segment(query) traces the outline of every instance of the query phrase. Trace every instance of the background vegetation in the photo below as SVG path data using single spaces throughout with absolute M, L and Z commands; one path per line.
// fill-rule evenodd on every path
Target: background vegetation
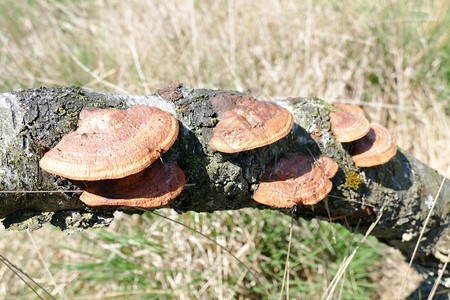
M 362 105 L 373 121 L 386 125 L 395 135 L 400 146 L 445 175 L 450 164 L 449 144 L 449 36 L 450 20 L 447 0 L 375 1 L 306 0 L 250 1 L 206 1 L 32 0 L 24 1 L 4 0 L 0 2 L 0 92 L 32 87 L 79 85 L 93 89 L 138 94 L 148 93 L 177 79 L 189 87 L 221 88 L 247 92 L 259 98 L 285 98 L 291 96 L 317 96 L 332 102 L 347 102 Z M 0 227 L 0 253 L 20 267 L 57 298 L 79 299 L 138 298 L 266 298 L 265 287 L 272 298 L 280 295 L 288 243 L 290 219 L 274 212 L 248 210 L 208 214 L 187 213 L 179 216 L 167 209 L 160 212 L 194 228 L 213 238 L 244 262 L 258 276 L 259 281 L 239 262 L 212 242 L 177 224 L 155 215 L 129 216 L 119 214 L 110 228 L 67 235 L 49 226 L 35 232 L 8 232 Z M 340 226 L 314 220 L 294 223 L 289 272 L 288 291 L 292 298 L 320 299 L 343 259 L 361 239 Z M 403 273 L 401 257 L 369 238 L 354 258 L 335 296 L 344 299 L 390 298 L 383 286 L 387 279 L 396 293 Z M 0 269 L 0 298 L 34 298 L 33 292 L 2 263 Z M 412 290 L 418 283 L 409 279 Z

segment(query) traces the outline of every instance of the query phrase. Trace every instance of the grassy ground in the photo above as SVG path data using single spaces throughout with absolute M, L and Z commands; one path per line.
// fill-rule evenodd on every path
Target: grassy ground
M 283 98 L 291 96 L 318 96 L 329 101 L 358 103 L 363 106 L 373 121 L 386 125 L 395 135 L 400 146 L 443 174 L 448 172 L 450 89 L 447 81 L 450 74 L 448 0 L 427 1 L 294 1 L 164 1 L 36 0 L 22 1 L 2 0 L 0 6 L 0 92 L 42 86 L 80 85 L 99 90 L 132 93 L 148 93 L 177 79 L 189 87 L 223 88 L 248 92 L 259 98 Z M 110 228 L 68 236 L 50 227 L 31 233 L 10 233 L 0 229 L 0 253 L 13 261 L 58 298 L 172 298 L 258 298 L 265 295 L 264 286 L 272 297 L 279 296 L 287 250 L 290 219 L 273 212 L 246 210 L 239 212 L 176 215 L 168 211 L 160 211 L 216 239 L 257 274 L 258 280 L 239 262 L 212 242 L 174 223 L 153 215 L 140 217 L 119 215 Z M 320 298 L 344 257 L 360 240 L 341 227 L 315 221 L 294 223 L 289 275 L 289 292 L 293 298 Z M 380 278 L 395 278 L 382 267 L 390 258 L 383 257 L 387 250 L 370 238 L 352 262 L 335 296 L 344 299 L 383 298 Z M 34 293 L 4 266 L 0 264 L 0 298 L 33 298 Z

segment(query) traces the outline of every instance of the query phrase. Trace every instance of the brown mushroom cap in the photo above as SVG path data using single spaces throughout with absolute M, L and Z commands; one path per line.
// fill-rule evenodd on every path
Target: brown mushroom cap
M 289 208 L 300 203 L 307 205 L 311 205 L 315 204 L 324 198 L 332 190 L 332 183 L 325 175 L 321 168 L 314 166 L 314 157 L 304 154 L 291 153 L 286 155 L 277 162 L 269 167 L 266 173 L 262 176 L 260 184 L 252 198 L 259 203 L 274 207 L 283 208 Z
M 96 180 L 122 178 L 142 171 L 157 159 L 172 146 L 178 136 L 178 121 L 168 113 L 157 108 L 142 105 L 132 107 L 128 110 L 108 109 L 85 109 L 81 111 L 77 129 L 63 137 L 61 141 L 52 149 L 46 153 L 40 161 L 40 167 L 46 171 L 55 174 L 74 180 Z
M 351 112 L 359 114 L 363 116 L 365 115 L 364 109 L 357 106 L 352 105 L 348 104 L 336 103 L 332 106 L 337 109 L 343 111 Z
M 397 146 L 394 138 L 386 128 L 379 124 L 371 123 L 370 126 L 370 131 L 362 138 L 354 142 L 353 147 L 353 154 L 352 158 L 357 167 L 369 167 L 384 164 L 393 158 L 396 154 L 397 150 Z
M 326 156 L 322 155 L 317 159 L 316 164 L 317 167 L 321 168 L 325 175 L 329 178 L 333 178 L 336 174 L 339 168 L 338 164 L 332 159 Z
M 228 153 L 234 153 L 249 150 L 268 145 L 277 141 L 287 135 L 293 127 L 293 116 L 288 110 L 274 103 L 266 101 L 258 101 L 250 97 L 244 97 L 242 100 L 237 102 L 233 109 L 225 111 L 221 116 L 220 120 L 213 130 L 213 136 L 209 143 L 210 147 L 217 151 Z
M 87 188 L 80 197 L 80 200 L 89 206 L 123 206 L 149 208 L 154 208 L 164 206 L 181 193 L 185 183 L 185 176 L 181 169 L 174 163 L 163 163 L 159 160 L 143 171 L 124 178 L 89 182 Z
M 331 112 L 330 114 L 331 130 L 337 141 L 342 143 L 351 142 L 361 138 L 366 135 L 369 130 L 369 122 L 364 116 L 357 113 L 343 111 L 341 112 Z

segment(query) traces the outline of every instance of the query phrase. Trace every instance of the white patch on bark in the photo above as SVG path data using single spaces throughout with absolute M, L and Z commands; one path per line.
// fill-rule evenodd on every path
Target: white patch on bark
M 22 122 L 25 112 L 17 101 L 16 96 L 10 93 L 0 94 L 0 153 L 4 153 L 0 157 L 1 158 L 0 165 L 0 180 L 5 184 L 4 189 L 15 189 L 15 186 L 10 186 L 9 180 L 5 180 L 8 178 L 17 178 L 17 172 L 15 169 L 9 168 L 4 160 L 4 156 L 8 150 L 17 145 L 21 145 L 21 138 L 18 136 L 22 127 Z
M 153 107 L 156 107 L 160 109 L 168 112 L 175 116 L 176 116 L 176 105 L 173 103 L 158 96 L 153 94 L 147 95 L 137 95 L 117 94 L 107 93 L 95 91 L 97 93 L 105 95 L 106 98 L 110 99 L 119 98 L 126 101 L 127 105 L 131 106 L 140 105 L 145 105 Z

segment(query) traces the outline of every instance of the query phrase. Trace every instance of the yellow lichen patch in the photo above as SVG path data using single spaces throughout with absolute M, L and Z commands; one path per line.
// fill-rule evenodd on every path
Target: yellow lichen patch
M 360 177 L 357 172 L 353 171 L 349 171 L 351 172 L 347 173 L 346 184 L 352 189 L 357 190 L 361 184 L 362 183 L 362 179 Z

